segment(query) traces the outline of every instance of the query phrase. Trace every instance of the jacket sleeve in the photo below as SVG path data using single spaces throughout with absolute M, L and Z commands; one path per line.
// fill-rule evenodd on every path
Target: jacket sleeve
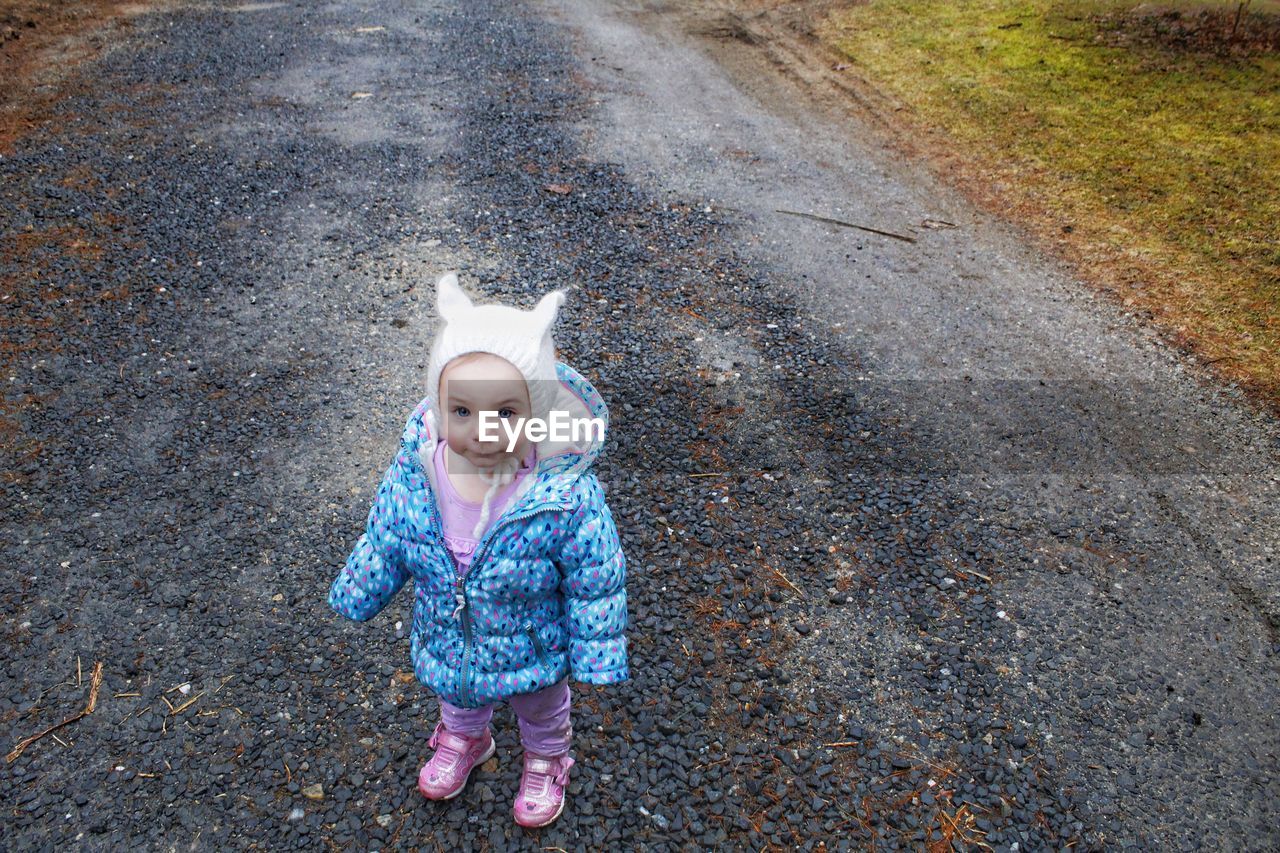
M 398 455 L 384 476 L 370 512 L 365 533 L 359 538 L 342 571 L 333 582 L 328 597 L 329 604 L 337 613 L 357 621 L 367 621 L 381 611 L 410 576 L 403 559 L 403 541 L 400 534 L 404 524 L 404 509 L 407 493 L 403 477 L 403 464 Z
M 571 517 L 559 555 L 559 567 L 562 575 L 561 590 L 565 601 L 571 670 L 578 681 L 594 684 L 609 684 L 626 680 L 629 676 L 626 645 L 627 607 L 625 585 L 625 560 L 614 521 L 604 499 L 603 490 L 593 475 L 587 475 L 583 500 Z

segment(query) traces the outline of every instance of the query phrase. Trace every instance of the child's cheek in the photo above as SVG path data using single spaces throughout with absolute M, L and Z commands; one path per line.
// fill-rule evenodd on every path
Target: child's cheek
M 441 430 L 441 439 L 446 443 L 447 447 L 455 453 L 460 454 L 466 449 L 466 434 L 465 429 L 459 428 L 452 423 L 453 417 L 449 416 L 444 419 L 444 423 Z

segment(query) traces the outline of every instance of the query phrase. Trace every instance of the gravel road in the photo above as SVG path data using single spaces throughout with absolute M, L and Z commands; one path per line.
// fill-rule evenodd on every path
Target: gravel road
M 718 848 L 1273 849 L 1280 844 L 1278 429 L 1226 390 L 1209 388 L 1136 322 L 1027 249 L 1016 231 L 979 215 L 850 119 L 804 107 L 804 92 L 716 37 L 713 3 L 371 2 L 174 4 L 134 17 L 126 37 L 101 59 L 66 78 L 59 113 L 0 160 L 0 424 L 4 677 L 0 715 L 14 745 L 86 707 L 96 662 L 104 674 L 94 710 L 0 764 L 3 849 L 636 849 Z M 409 671 L 407 595 L 369 624 L 344 623 L 324 603 L 424 381 L 436 275 L 453 268 L 473 292 L 529 306 L 550 287 L 572 288 L 558 333 L 564 357 L 604 391 L 614 427 L 599 471 L 629 554 L 633 680 L 619 687 L 576 691 L 576 769 L 566 816 L 537 834 L 510 819 L 520 754 L 510 711 L 498 712 L 498 755 L 451 804 L 425 803 L 413 787 L 436 711 Z M 873 226 L 913 242 L 776 211 L 781 209 Z

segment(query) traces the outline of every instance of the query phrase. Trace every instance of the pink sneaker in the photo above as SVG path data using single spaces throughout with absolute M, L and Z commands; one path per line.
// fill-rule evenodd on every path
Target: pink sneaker
M 569 780 L 569 771 L 575 762 L 569 755 L 557 757 L 545 757 L 526 751 L 520 790 L 515 802 L 515 819 L 520 826 L 528 828 L 543 827 L 555 821 L 564 809 L 565 793 Z
M 463 790 L 473 769 L 493 756 L 496 748 L 491 733 L 487 728 L 481 737 L 469 738 L 446 730 L 439 722 L 428 744 L 436 751 L 421 770 L 418 781 L 419 790 L 427 798 L 433 800 L 448 800 L 456 796 Z

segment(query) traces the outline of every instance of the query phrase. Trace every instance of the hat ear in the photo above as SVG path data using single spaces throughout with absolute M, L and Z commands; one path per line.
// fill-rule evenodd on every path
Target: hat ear
M 544 296 L 533 310 L 534 320 L 542 334 L 546 334 L 554 324 L 559 309 L 565 300 L 564 292 L 556 290 L 549 293 Z
M 457 274 L 450 272 L 441 277 L 437 286 L 437 302 L 439 315 L 447 322 L 451 322 L 465 312 L 471 309 L 473 305 L 471 301 L 459 286 Z

